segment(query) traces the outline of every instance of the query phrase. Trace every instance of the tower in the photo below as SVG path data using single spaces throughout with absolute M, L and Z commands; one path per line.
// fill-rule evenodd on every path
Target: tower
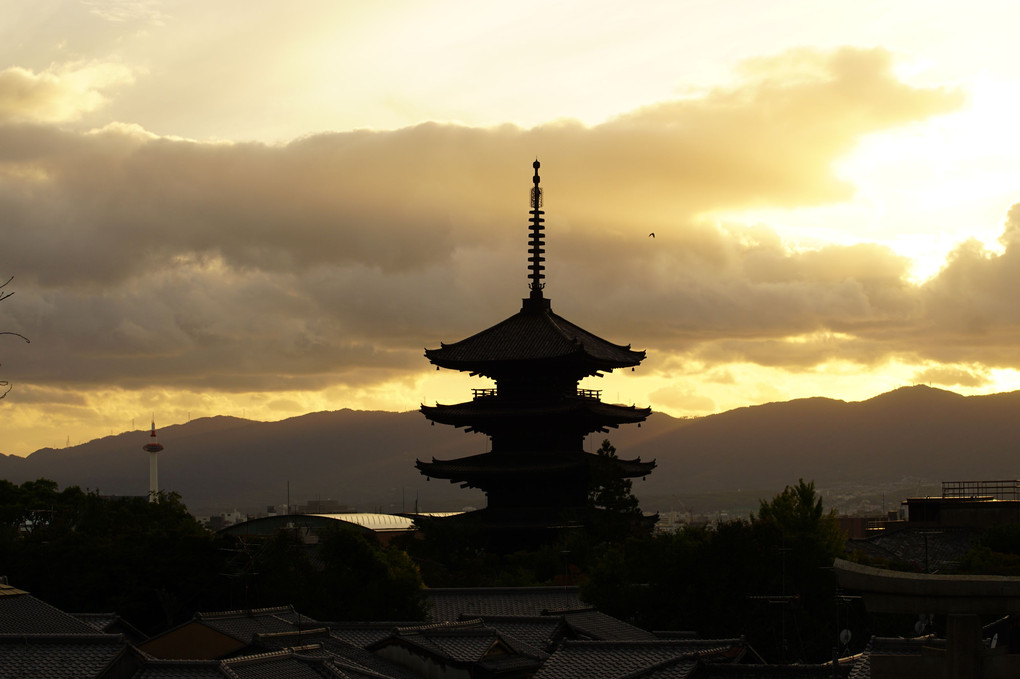
M 569 518 L 585 517 L 594 455 L 583 450 L 586 435 L 645 420 L 651 409 L 603 403 L 600 390 L 578 388 L 580 379 L 638 365 L 645 357 L 645 352 L 613 344 L 555 314 L 545 293 L 543 193 L 535 160 L 529 224 L 529 294 L 518 313 L 466 339 L 425 351 L 426 358 L 438 368 L 452 369 L 492 379 L 494 386 L 474 389 L 471 401 L 450 405 L 420 406 L 428 420 L 487 435 L 492 443 L 489 452 L 453 460 L 416 461 L 421 474 L 485 491 L 488 507 L 473 513 L 487 528 L 524 531 L 547 530 Z M 616 468 L 620 477 L 642 477 L 653 471 L 655 461 L 620 460 Z
M 156 440 L 156 432 L 153 418 L 151 426 L 150 441 L 141 448 L 149 453 L 149 502 L 158 502 L 159 497 L 158 478 L 158 471 L 157 454 L 165 448 Z

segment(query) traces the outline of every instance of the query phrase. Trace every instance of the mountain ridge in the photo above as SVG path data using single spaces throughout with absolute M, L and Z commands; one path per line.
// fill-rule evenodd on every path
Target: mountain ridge
M 646 511 L 667 511 L 678 506 L 713 505 L 708 496 L 742 494 L 732 506 L 743 511 L 803 477 L 830 494 L 829 507 L 846 494 L 876 492 L 893 484 L 911 488 L 929 488 L 944 480 L 1018 478 L 1015 450 L 1020 439 L 1020 391 L 972 397 L 917 384 L 856 402 L 817 397 L 749 406 L 698 418 L 676 418 L 656 412 L 640 427 L 627 427 L 589 437 L 585 449 L 596 450 L 603 437 L 611 439 L 621 458 L 657 459 L 657 469 L 644 480 L 634 480 L 634 491 Z M 413 466 L 416 459 L 449 459 L 487 451 L 488 438 L 445 426 L 432 427 L 420 413 L 345 409 L 306 414 L 273 423 L 226 416 L 213 416 L 159 429 L 159 440 L 165 447 L 159 458 L 160 487 L 178 492 L 192 511 L 199 515 L 238 509 L 247 513 L 286 503 L 299 504 L 312 499 L 333 499 L 363 511 L 438 511 L 485 506 L 482 492 L 422 477 Z M 147 492 L 148 458 L 142 451 L 147 429 L 109 436 L 65 449 L 42 448 L 26 457 L 0 456 L 0 477 L 17 483 L 42 477 L 114 495 L 143 495 Z

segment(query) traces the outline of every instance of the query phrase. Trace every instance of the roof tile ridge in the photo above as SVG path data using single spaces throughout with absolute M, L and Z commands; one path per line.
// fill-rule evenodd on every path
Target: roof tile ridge
M 319 623 L 331 630 L 336 629 L 363 629 L 367 630 L 384 629 L 391 629 L 399 627 L 411 627 L 415 624 L 410 621 L 330 621 Z
M 328 635 L 329 631 L 329 627 L 316 627 L 314 628 L 306 628 L 302 629 L 277 632 L 258 632 L 254 635 L 256 640 L 284 638 L 290 636 L 305 636 Z
M 684 662 L 697 662 L 698 658 L 692 654 L 685 654 L 657 662 L 649 665 L 630 673 L 617 677 L 617 679 L 638 679 L 652 672 Z
M 149 654 L 142 652 L 146 666 L 153 665 L 159 665 L 174 666 L 178 665 L 193 666 L 219 667 L 221 661 L 214 659 L 185 659 L 163 658 L 158 658 Z
M 219 660 L 220 666 L 224 667 L 232 665 L 240 665 L 253 664 L 279 658 L 291 657 L 296 653 L 290 648 L 284 649 L 228 658 Z
M 521 593 L 544 592 L 560 591 L 561 592 L 578 592 L 580 587 L 565 585 L 534 585 L 519 587 L 509 586 L 463 587 L 429 588 L 428 592 L 449 593 L 489 593 L 500 592 Z
M 276 613 L 285 612 L 297 613 L 292 604 L 282 606 L 251 609 L 239 609 L 223 611 L 196 612 L 195 619 L 200 620 L 210 620 L 241 617 L 254 617 L 258 615 L 272 615 Z
M 568 325 L 575 329 L 580 333 L 589 336 L 594 339 L 616 348 L 637 353 L 644 353 L 641 351 L 632 350 L 631 344 L 618 344 L 604 338 L 602 336 L 584 328 L 577 324 L 559 315 L 554 312 L 550 311 L 549 314 L 560 332 L 566 332 L 560 327 L 560 323 Z
M 484 621 L 480 616 L 468 619 L 463 619 L 455 621 L 444 621 L 432 623 L 424 623 L 420 625 L 412 625 L 393 628 L 396 635 L 405 636 L 445 630 L 463 630 L 480 629 L 484 628 Z
M 330 664 L 342 672 L 343 669 L 350 669 L 364 675 L 378 679 L 393 679 L 392 675 L 387 675 L 379 673 L 363 665 L 344 657 L 335 656 L 330 660 Z M 347 675 L 341 675 L 346 677 Z
M 20 633 L 0 633 L 0 642 L 21 640 L 30 641 L 54 641 L 92 643 L 101 641 L 111 643 L 115 642 L 126 643 L 123 634 L 117 633 L 110 634 L 97 631 L 93 633 L 50 633 L 46 632 Z
M 30 592 L 17 588 L 11 585 L 0 582 L 0 596 L 13 596 L 30 595 Z
M 555 313 L 550 308 L 541 313 L 548 321 L 552 328 L 566 341 L 579 347 L 583 347 L 583 342 L 575 336 L 570 334 L 562 325 L 565 324 L 585 333 L 592 334 L 582 328 Z
M 465 620 L 474 617 L 479 618 L 486 622 L 490 621 L 509 622 L 547 622 L 554 623 L 558 622 L 558 615 L 552 613 L 545 615 L 543 610 L 543 614 L 535 615 L 492 614 L 475 614 L 461 613 L 458 620 Z
M 549 609 L 545 609 L 540 613 L 544 616 L 560 616 L 573 613 L 590 612 L 598 612 L 597 608 L 590 606 L 582 606 L 584 607 L 572 608 Z
M 574 640 L 566 639 L 561 643 L 568 646 L 601 647 L 636 647 L 643 646 L 658 647 L 681 646 L 688 642 L 685 640 L 663 639 L 578 639 Z M 699 651 L 693 651 L 690 653 L 696 653 Z

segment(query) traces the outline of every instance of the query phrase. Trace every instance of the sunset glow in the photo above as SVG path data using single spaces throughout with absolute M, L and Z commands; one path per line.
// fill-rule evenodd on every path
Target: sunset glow
M 638 370 L 590 380 L 607 401 L 645 405 L 676 416 L 702 415 L 747 405 L 816 396 L 858 401 L 907 384 L 924 383 L 970 395 L 1020 389 L 1020 207 L 1020 136 L 1015 131 L 1020 85 L 1016 3 L 831 2 L 785 1 L 484 3 L 455 0 L 379 3 L 156 0 L 57 0 L 11 5 L 0 28 L 0 280 L 14 296 L 0 304 L 0 329 L 30 338 L 0 337 L 0 380 L 10 381 L 0 453 L 19 455 L 147 426 L 153 411 L 161 426 L 219 414 L 271 421 L 322 409 L 414 410 L 422 403 L 465 401 L 480 379 L 431 370 L 422 351 L 471 335 L 518 311 L 526 286 L 527 197 L 533 159 L 541 158 L 547 225 L 547 289 L 554 311 L 609 340 L 649 352 Z

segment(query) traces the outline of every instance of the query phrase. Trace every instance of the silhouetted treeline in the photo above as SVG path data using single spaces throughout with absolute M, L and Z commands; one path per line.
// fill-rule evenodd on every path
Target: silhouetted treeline
M 758 513 L 749 519 L 725 522 L 713 528 L 693 527 L 605 546 L 594 564 L 582 594 L 601 610 L 651 630 L 691 630 L 709 638 L 746 636 L 753 647 L 772 662 L 816 662 L 830 659 L 836 640 L 836 582 L 830 571 L 834 557 L 843 555 L 845 539 L 833 512 L 825 512 L 812 484 L 801 481 L 770 500 L 761 502 Z
M 16 485 L 0 480 L 0 575 L 6 575 L 10 583 L 67 612 L 116 612 L 143 631 L 152 632 L 189 618 L 199 606 L 219 607 L 222 588 L 218 582 L 222 558 L 215 537 L 200 525 L 174 494 L 161 494 L 158 503 L 141 497 L 107 498 L 72 486 L 59 491 L 55 482 L 43 479 Z
M 190 619 L 195 612 L 292 604 L 302 612 L 320 619 L 419 619 L 423 617 L 422 584 L 417 568 L 399 548 L 383 550 L 373 538 L 342 529 L 328 535 L 319 546 L 307 546 L 291 532 L 248 544 L 210 532 L 191 516 L 177 495 L 163 493 L 155 504 L 141 497 L 109 498 L 71 486 L 60 491 L 55 482 L 43 479 L 16 485 L 0 479 L 0 572 L 12 585 L 70 613 L 114 612 L 145 633 L 154 633 Z

